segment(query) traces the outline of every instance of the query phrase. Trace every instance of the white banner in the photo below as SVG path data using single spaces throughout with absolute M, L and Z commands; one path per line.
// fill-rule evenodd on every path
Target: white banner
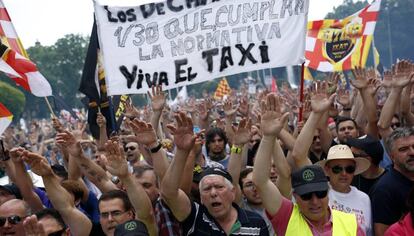
M 301 64 L 304 60 L 305 39 L 307 16 L 309 0 L 287 0 L 281 1 L 271 0 L 170 0 L 142 5 L 137 0 L 135 6 L 114 6 L 102 5 L 99 1 L 95 1 L 95 12 L 97 20 L 100 44 L 103 53 L 108 92 L 108 95 L 112 95 L 146 93 L 153 84 L 162 84 L 165 89 L 169 89 L 197 83 L 228 75 L 267 68 Z

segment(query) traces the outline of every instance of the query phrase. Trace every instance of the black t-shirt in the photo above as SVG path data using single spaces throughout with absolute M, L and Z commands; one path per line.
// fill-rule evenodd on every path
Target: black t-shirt
M 386 225 L 390 225 L 398 221 L 403 215 L 407 211 L 406 202 L 409 192 L 414 185 L 414 183 L 393 168 L 380 178 L 378 181 L 372 188 L 370 194 L 371 202 L 373 213 L 373 219 L 374 223 L 381 223 Z
M 103 231 L 100 223 L 94 223 L 93 222 L 91 231 L 89 235 L 90 236 L 101 236 L 106 234 Z
M 223 229 L 221 227 L 209 213 L 207 209 L 202 205 L 192 202 L 191 211 L 190 215 L 182 223 L 184 235 L 195 236 L 227 236 Z M 258 236 L 270 236 L 265 222 L 263 218 L 258 214 L 250 211 L 244 210 L 237 206 L 237 204 L 233 204 L 233 207 L 237 209 L 238 217 L 236 224 L 238 229 L 229 235 L 233 235 Z
M 368 179 L 362 176 L 361 174 L 354 176 L 353 180 L 351 184 L 351 185 L 356 187 L 359 190 L 367 194 L 369 194 L 372 187 L 380 178 L 386 174 L 387 170 L 385 169 L 383 173 L 379 176 L 376 178 L 372 179 Z

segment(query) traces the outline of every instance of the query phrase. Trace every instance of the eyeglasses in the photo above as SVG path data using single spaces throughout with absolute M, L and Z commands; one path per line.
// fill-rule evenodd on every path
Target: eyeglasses
M 66 230 L 66 228 L 64 228 L 60 230 L 52 233 L 49 233 L 48 236 L 61 236 Z
M 356 168 L 356 166 L 354 165 L 350 165 L 345 167 L 339 166 L 333 166 L 331 169 L 334 174 L 338 174 L 343 172 L 344 169 L 345 171 L 345 172 L 349 174 L 353 174 L 355 172 Z
M 312 192 L 301 195 L 299 195 L 300 197 L 303 201 L 307 201 L 311 200 L 313 195 L 315 195 L 318 199 L 322 199 L 326 197 L 328 192 L 329 191 L 314 191 L 316 192 Z
M 128 147 L 125 147 L 124 150 L 125 151 L 131 150 L 132 151 L 136 150 L 136 147 L 132 146 Z
M 256 187 L 253 182 L 248 182 L 243 185 L 243 189 L 252 189 Z
M 395 122 L 397 123 L 391 123 L 391 128 L 395 129 L 399 127 L 400 127 L 401 123 L 399 122 Z
M 117 217 L 125 213 L 125 212 L 117 210 L 113 211 L 107 212 L 102 212 L 100 213 L 100 217 L 103 218 L 107 219 L 109 216 L 110 214 L 113 217 Z
M 3 227 L 5 224 L 7 220 L 10 224 L 11 224 L 15 225 L 21 222 L 22 221 L 22 217 L 15 215 L 7 217 L 0 217 L 0 227 Z

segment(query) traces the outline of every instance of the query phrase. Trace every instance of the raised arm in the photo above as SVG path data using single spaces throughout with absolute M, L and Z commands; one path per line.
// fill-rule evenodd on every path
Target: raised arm
M 158 236 L 157 230 L 158 231 L 155 219 L 154 212 L 151 202 L 142 185 L 135 181 L 132 175 L 128 170 L 128 165 L 121 146 L 117 143 L 110 140 L 105 144 L 105 148 L 107 153 L 108 164 L 107 168 L 110 173 L 115 176 L 118 176 L 122 183 L 125 188 L 129 198 L 135 210 L 136 216 L 141 221 L 145 224 L 150 236 Z
M 38 175 L 42 176 L 43 182 L 48 196 L 54 207 L 62 216 L 65 222 L 69 227 L 73 235 L 85 236 L 89 234 L 92 228 L 92 224 L 88 217 L 79 210 L 74 206 L 74 199 L 69 192 L 66 191 L 60 184 L 59 180 L 54 174 L 46 159 L 38 154 L 26 151 L 23 151 L 23 160 L 31 166 L 32 171 Z
M 240 203 L 242 199 L 241 186 L 239 186 L 239 179 L 243 164 L 243 157 L 242 159 L 243 150 L 247 149 L 246 144 L 250 141 L 251 135 L 250 136 L 251 126 L 251 122 L 249 119 L 243 118 L 239 123 L 237 127 L 232 127 L 234 134 L 233 142 L 232 140 L 233 145 L 231 149 L 229 164 L 227 169 L 233 180 L 233 184 L 236 188 L 236 197 L 235 202 Z
M 99 133 L 98 148 L 103 148 L 104 146 L 104 145 L 108 139 L 108 137 L 106 127 L 106 120 L 102 113 L 100 112 L 98 112 L 97 115 L 97 119 L 96 121 L 99 128 Z
M 292 198 L 291 197 L 291 192 L 292 188 L 291 181 L 291 169 L 289 164 L 286 158 L 278 140 L 276 140 L 274 145 L 273 148 L 272 158 L 278 174 L 278 178 L 277 179 L 276 184 L 281 194 L 288 199 Z
M 186 219 L 191 212 L 191 203 L 189 198 L 183 191 L 179 189 L 180 181 L 185 165 L 187 157 L 194 144 L 193 130 L 193 126 L 191 118 L 186 117 L 185 113 L 179 112 L 175 117 L 177 125 L 176 126 L 170 125 L 168 126 L 174 136 L 174 142 L 176 146 L 176 153 L 165 175 L 161 185 L 161 189 L 162 197 L 170 208 L 177 220 L 182 221 Z
M 277 135 L 281 130 L 285 121 L 289 113 L 281 114 L 280 104 L 281 104 L 280 98 L 273 94 L 269 94 L 267 97 L 266 102 L 262 102 L 262 111 L 261 128 L 263 133 L 263 137 L 260 144 L 256 155 L 253 172 L 253 180 L 258 190 L 263 202 L 264 206 L 269 213 L 273 215 L 279 211 L 282 201 L 282 196 L 279 190 L 270 179 L 270 170 L 272 162 L 271 158 L 273 145 L 275 145 Z
M 165 138 L 161 128 L 160 127 L 160 118 L 166 102 L 166 96 L 164 92 L 162 91 L 162 87 L 163 86 L 159 85 L 157 86 L 153 86 L 152 88 L 152 92 L 151 94 L 148 90 L 148 95 L 151 100 L 152 112 L 150 122 L 156 133 L 159 139 Z
M 414 64 L 411 64 L 411 68 L 410 77 L 409 75 L 410 82 L 404 89 L 402 93 L 401 100 L 401 112 L 402 116 L 406 122 L 407 127 L 408 126 L 413 126 L 414 124 L 414 115 L 411 108 L 411 100 L 410 98 L 413 85 L 414 73 Z
M 296 168 L 300 168 L 311 163 L 308 157 L 308 152 L 313 140 L 313 137 L 318 123 L 321 119 L 324 114 L 328 111 L 335 97 L 335 94 L 330 95 L 330 97 L 327 96 L 327 88 L 326 83 L 318 83 L 318 85 L 315 89 L 315 93 L 313 95 L 311 99 L 311 103 L 312 111 L 309 117 L 297 138 L 291 156 L 295 160 Z
M 83 173 L 87 176 L 89 180 L 93 183 L 103 192 L 107 192 L 118 188 L 113 184 L 108 176 L 105 171 L 98 165 L 93 161 L 85 156 L 81 147 L 80 142 L 76 140 L 72 133 L 68 131 L 64 131 L 63 133 L 58 133 L 56 137 L 56 141 L 58 144 L 66 146 L 69 153 L 73 159 L 81 169 Z

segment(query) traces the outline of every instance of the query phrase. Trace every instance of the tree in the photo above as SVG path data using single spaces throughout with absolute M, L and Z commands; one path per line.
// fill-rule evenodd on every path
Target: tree
M 2 81 L 0 81 L 0 103 L 4 104 L 8 110 L 12 113 L 14 117 L 13 116 L 14 121 L 15 121 L 20 118 L 21 113 L 23 112 L 25 101 L 25 97 L 23 93 L 16 88 L 9 84 Z

